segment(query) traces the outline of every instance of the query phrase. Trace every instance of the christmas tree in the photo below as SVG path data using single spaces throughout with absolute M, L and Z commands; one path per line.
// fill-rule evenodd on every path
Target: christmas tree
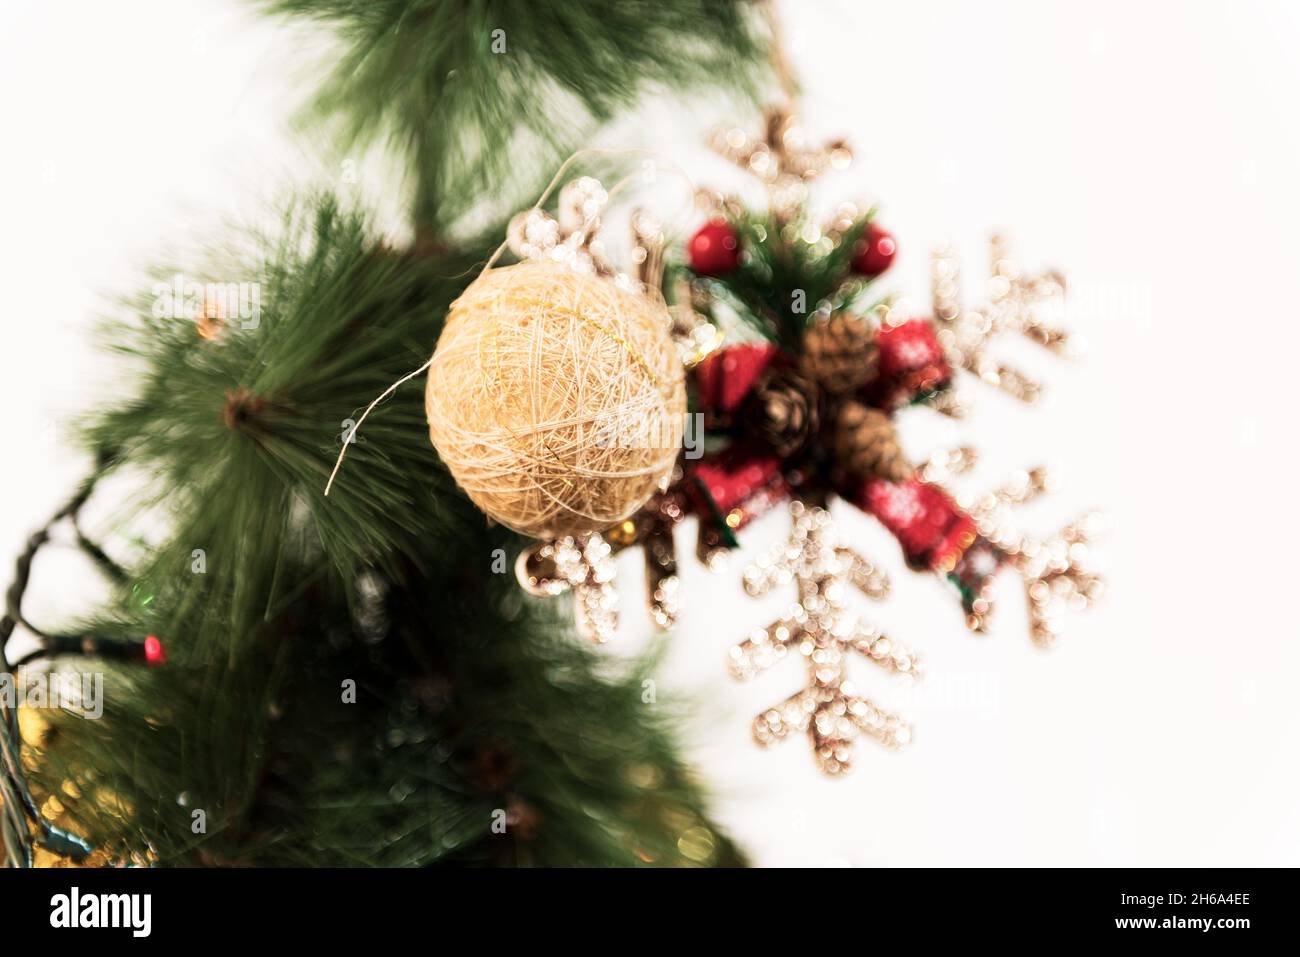
M 448 310 L 505 234 L 505 218 L 535 197 L 562 158 L 648 93 L 722 88 L 754 100 L 768 70 L 768 33 L 753 4 L 732 0 L 585 1 L 485 0 L 452 5 L 430 0 L 267 0 L 267 14 L 316 20 L 337 31 L 346 49 L 315 103 L 315 117 L 346 143 L 388 142 L 408 164 L 412 240 L 400 248 L 380 240 L 366 213 L 327 193 L 305 192 L 286 205 L 280 228 L 244 237 L 234 274 L 257 277 L 257 307 L 236 297 L 141 296 L 104 330 L 138 388 L 94 413 L 81 433 L 95 464 L 86 481 L 19 555 L 0 630 L 0 673 L 54 669 L 105 675 L 101 719 L 1 705 L 3 840 L 9 863 L 272 865 L 653 865 L 739 863 L 739 853 L 708 819 L 705 799 L 678 756 L 670 705 L 642 700 L 647 661 L 612 673 L 550 603 L 525 600 L 501 559 L 522 549 L 519 535 L 483 520 L 430 446 L 419 391 L 397 391 L 357 434 L 356 411 L 427 356 Z M 86 621 L 29 621 L 22 608 L 35 554 L 65 529 L 113 585 L 114 600 Z M 104 528 L 84 528 L 82 509 L 110 476 L 134 490 Z M 348 471 L 327 499 L 321 492 L 341 446 L 349 448 Z M 11 637 L 25 633 L 38 647 L 17 661 L 4 656 Z M 189 274 L 222 278 L 230 263 L 184 263 Z
M 1028 272 L 995 237 L 987 299 L 967 307 L 952 254 L 931 256 L 932 316 L 880 288 L 898 249 L 872 204 L 841 203 L 828 219 L 811 204 L 813 182 L 853 159 L 845 140 L 812 141 L 795 114 L 797 91 L 768 5 L 699 2 L 536 4 L 273 1 L 268 11 L 330 24 L 345 44 L 309 115 L 350 150 L 386 142 L 407 164 L 408 231 L 381 238 L 372 212 L 323 189 L 299 189 L 270 228 L 228 235 L 210 262 L 170 262 L 103 329 L 132 386 L 126 397 L 104 400 L 80 431 L 94 468 L 19 555 L 0 628 L 0 791 L 5 849 L 10 863 L 269 865 L 732 864 L 742 856 L 708 819 L 707 800 L 678 755 L 675 703 L 657 701 L 648 658 L 597 657 L 591 649 L 619 631 L 615 552 L 640 547 L 650 622 L 669 630 L 680 612 L 676 525 L 695 523 L 698 558 L 713 568 L 755 518 L 788 501 L 793 533 L 743 576 L 750 596 L 793 585 L 794 604 L 730 649 L 732 675 L 751 679 L 788 656 L 805 659 L 805 683 L 752 720 L 758 745 L 806 734 L 826 776 L 850 771 L 855 736 L 903 748 L 911 726 L 860 692 L 851 672 L 860 661 L 912 679 L 918 659 L 847 604 L 850 589 L 883 598 L 888 578 L 833 530 L 828 507 L 838 501 L 872 515 L 895 539 L 903 562 L 953 585 L 957 618 L 984 631 L 993 612 L 993 581 L 1007 571 L 1023 580 L 1032 638 L 1050 645 L 1066 612 L 1087 607 L 1102 590 L 1088 564 L 1089 518 L 1042 539 L 1017 532 L 1008 512 L 1048 488 L 1040 468 L 975 499 L 944 486 L 976 461 L 972 448 L 938 449 L 914 466 L 896 431 L 905 407 L 964 418 L 957 380 L 965 374 L 1029 404 L 1040 384 L 994 358 L 988 343 L 1006 332 L 1063 353 L 1070 337 L 1054 320 L 1066 288 L 1058 271 Z M 780 89 L 761 129 L 719 128 L 710 145 L 767 188 L 763 206 L 721 192 L 696 191 L 693 233 L 634 208 L 626 263 L 602 228 L 607 214 L 665 165 L 651 151 L 586 149 L 596 130 L 646 94 L 724 89 L 755 105 L 770 73 Z M 38 552 L 68 536 L 111 584 L 113 598 L 85 620 L 33 621 L 23 608 Z M 90 521 L 86 505 L 112 498 L 112 519 Z M 608 188 L 586 170 L 596 158 L 616 177 Z M 9 661 L 12 635 L 35 647 Z

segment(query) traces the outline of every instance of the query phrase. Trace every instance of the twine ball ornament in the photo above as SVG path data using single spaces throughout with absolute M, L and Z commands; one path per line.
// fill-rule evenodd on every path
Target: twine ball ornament
M 428 371 L 425 403 L 431 441 L 458 484 L 482 511 L 497 522 L 525 535 L 547 539 L 598 531 L 630 516 L 657 491 L 672 470 L 680 445 L 686 407 L 684 371 L 669 333 L 670 319 L 663 303 L 620 287 L 611 279 L 577 270 L 551 259 L 487 270 L 452 304 Z

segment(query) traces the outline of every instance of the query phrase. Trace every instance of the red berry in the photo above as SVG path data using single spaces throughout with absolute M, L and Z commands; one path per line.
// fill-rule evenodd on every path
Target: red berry
M 851 265 L 853 270 L 868 277 L 875 277 L 887 270 L 892 263 L 897 250 L 897 244 L 892 234 L 872 222 L 867 227 L 858 243 Z
M 720 276 L 733 270 L 739 262 L 740 252 L 739 238 L 730 224 L 721 220 L 714 220 L 701 227 L 689 241 L 687 251 L 690 268 L 699 275 Z

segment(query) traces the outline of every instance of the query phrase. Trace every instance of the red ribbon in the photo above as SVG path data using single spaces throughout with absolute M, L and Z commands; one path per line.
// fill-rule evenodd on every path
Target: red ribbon
M 941 487 L 914 479 L 899 484 L 874 478 L 844 496 L 877 518 L 899 541 L 908 564 L 915 568 L 929 570 L 947 578 L 959 590 L 965 610 L 969 613 L 984 595 L 992 579 L 1007 561 L 1008 555 L 979 533 L 976 524 Z
M 952 378 L 952 371 L 930 321 L 923 318 L 914 318 L 897 325 L 883 324 L 875 339 L 879 350 L 879 372 L 877 377 L 865 387 L 864 393 L 871 403 L 885 410 L 921 401 L 948 386 Z
M 762 374 L 778 355 L 777 347 L 769 343 L 743 343 L 728 347 L 710 355 L 692 370 L 692 382 L 699 408 L 706 416 L 706 428 L 727 422 L 746 397 L 754 388 Z
M 916 479 L 898 483 L 873 479 L 839 491 L 844 498 L 875 517 L 897 538 L 909 565 L 948 577 L 960 589 L 968 611 L 1006 556 L 979 535 L 975 523 L 942 488 Z M 769 449 L 747 442 L 739 442 L 686 466 L 685 488 L 693 509 L 728 544 L 736 543 L 732 533 L 796 492 L 784 473 L 785 463 Z M 877 376 L 862 389 L 859 397 L 880 408 L 888 410 L 927 398 L 948 385 L 953 375 L 929 320 L 917 318 L 895 325 L 883 325 L 877 336 L 879 359 Z M 724 428 L 771 364 L 782 357 L 776 346 L 766 343 L 741 343 L 716 352 L 692 371 L 692 383 L 698 407 L 705 415 L 706 427 Z
M 898 540 L 909 566 L 945 574 L 952 570 L 964 552 L 978 536 L 975 523 L 940 487 L 914 479 L 896 483 L 880 479 L 869 480 L 845 497 L 878 519 Z
M 711 520 L 726 539 L 735 531 L 791 496 L 791 490 L 782 473 L 782 463 L 779 458 L 752 445 L 734 445 L 722 452 L 688 465 L 686 491 L 696 513 L 704 520 Z

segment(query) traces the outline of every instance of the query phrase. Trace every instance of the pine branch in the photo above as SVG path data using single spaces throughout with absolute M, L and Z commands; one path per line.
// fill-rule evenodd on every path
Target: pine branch
M 855 305 L 870 289 L 871 279 L 852 273 L 850 263 L 854 254 L 854 238 L 860 236 L 876 214 L 872 208 L 837 234 L 810 227 L 803 216 L 784 222 L 766 211 L 752 212 L 729 205 L 727 220 L 735 231 L 743 254 L 735 269 L 720 277 L 697 277 L 681 264 L 674 267 L 707 289 L 706 301 L 722 301 L 753 331 L 797 354 L 809 322 L 816 315 Z
M 526 205 L 563 156 L 587 142 L 594 130 L 649 92 L 726 88 L 751 99 L 767 64 L 765 26 L 746 0 L 587 0 L 571 3 L 538 3 L 526 0 L 258 0 L 267 11 L 328 24 L 339 31 L 346 48 L 315 103 L 320 115 L 339 125 L 344 143 L 364 143 L 386 136 L 405 151 L 416 182 L 415 219 L 418 231 L 444 234 L 466 213 L 494 199 L 498 216 Z
M 168 505 L 173 535 L 129 574 L 111 606 L 82 629 L 108 643 L 159 634 L 167 644 L 167 666 L 147 669 L 104 659 L 93 666 L 106 675 L 105 714 L 96 722 L 60 715 L 31 775 L 39 795 L 60 794 L 69 781 L 82 796 L 57 823 L 85 836 L 110 858 L 163 863 L 323 865 L 728 863 L 739 858 L 704 816 L 702 796 L 675 755 L 672 709 L 642 702 L 645 666 L 609 677 L 609 663 L 575 641 L 552 608 L 526 603 L 510 577 L 493 571 L 494 548 L 512 555 L 523 543 L 501 528 L 490 528 L 455 486 L 428 443 L 420 388 L 401 390 L 370 417 L 329 500 L 320 494 L 350 415 L 431 350 L 447 306 L 480 263 L 491 238 L 433 258 L 393 252 L 371 236 L 362 218 L 324 196 L 296 204 L 283 237 L 255 242 L 243 273 L 262 281 L 260 322 L 251 330 L 229 320 L 211 342 L 197 335 L 194 320 L 157 317 L 145 300 L 109 334 L 141 370 L 139 394 L 91 424 L 86 435 L 146 476 L 141 502 Z M 194 811 L 202 810 L 207 830 L 193 832 Z M 191 564 L 195 548 L 206 555 L 201 574 Z M 356 703 L 344 701 L 345 682 L 355 682 Z
M 494 552 L 522 547 L 510 533 L 486 526 L 429 447 L 419 388 L 404 389 L 371 415 L 328 502 L 320 490 L 351 422 L 370 398 L 428 357 L 446 309 L 503 233 L 501 223 L 476 238 L 468 225 L 513 213 L 591 132 L 646 92 L 714 87 L 752 96 L 766 64 L 764 28 L 744 0 L 606 0 L 557 5 L 508 0 L 258 0 L 266 10 L 334 25 L 346 48 L 315 105 L 351 146 L 388 138 L 403 150 L 413 176 L 416 243 L 406 254 L 385 247 L 330 197 L 309 198 L 290 209 L 280 235 L 257 238 L 229 258 L 260 285 L 262 310 L 254 329 L 220 316 L 200 337 L 195 322 L 157 314 L 145 298 L 105 338 L 136 373 L 136 395 L 93 419 L 85 434 L 91 448 L 115 448 L 143 485 L 112 531 L 125 534 L 140 515 L 163 514 L 171 536 L 140 563 L 123 568 L 76 526 L 79 544 L 115 584 L 115 599 L 92 620 L 45 634 L 42 655 L 84 667 L 84 655 L 135 647 L 144 633 L 166 636 L 167 667 L 146 670 L 108 655 L 94 660 L 108 680 L 104 718 L 95 722 L 59 715 L 47 737 L 26 745 L 25 757 L 38 797 L 75 794 L 59 821 L 95 842 L 97 862 L 244 864 L 734 864 L 738 853 L 704 818 L 703 798 L 676 756 L 672 713 L 642 702 L 647 663 L 620 675 L 571 638 L 550 610 L 526 606 L 509 578 L 492 571 Z M 344 682 L 356 682 L 355 704 L 340 698 Z M 498 813 L 507 819 L 505 835 L 490 828 Z M 191 824 L 199 809 L 209 825 L 200 833 Z

